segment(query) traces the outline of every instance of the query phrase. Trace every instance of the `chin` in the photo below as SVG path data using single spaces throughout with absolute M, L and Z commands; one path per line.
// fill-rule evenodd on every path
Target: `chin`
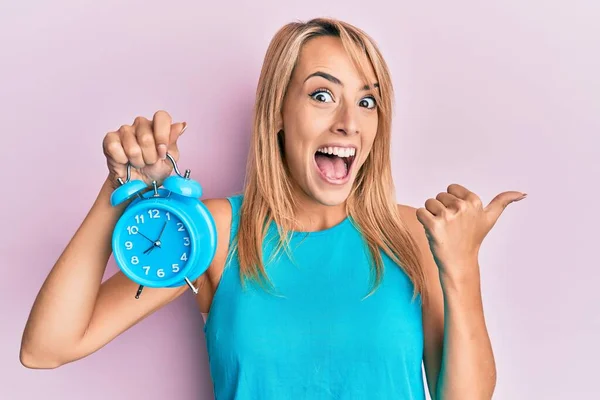
M 309 196 L 319 203 L 326 206 L 337 206 L 343 204 L 347 199 L 350 193 L 350 188 L 328 189 L 318 188 L 314 187 L 309 191 Z

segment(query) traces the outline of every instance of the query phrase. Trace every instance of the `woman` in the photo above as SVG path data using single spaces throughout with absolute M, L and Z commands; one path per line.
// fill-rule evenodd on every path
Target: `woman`
M 203 201 L 217 221 L 218 249 L 209 269 L 194 283 L 201 289 L 196 299 L 201 312 L 208 313 L 205 330 L 215 395 L 217 399 L 422 399 L 426 396 L 421 367 L 424 363 L 428 389 L 434 399 L 490 399 L 495 385 L 495 364 L 483 314 L 479 283 L 478 248 L 506 205 L 525 196 L 519 192 L 502 192 L 485 209 L 476 195 L 459 185 L 453 185 L 418 209 L 396 204 L 390 166 L 390 145 L 392 86 L 387 66 L 373 41 L 362 31 L 346 23 L 329 19 L 317 19 L 304 23 L 289 23 L 276 34 L 267 52 L 258 87 L 247 181 L 242 195 Z M 187 124 L 173 122 L 168 112 L 158 111 L 151 120 L 142 117 L 105 136 L 104 147 L 109 173 L 91 210 L 49 274 L 33 306 L 22 340 L 21 363 L 30 368 L 54 368 L 87 356 L 186 291 L 186 287 L 167 289 L 146 288 L 139 301 L 132 297 L 138 287 L 120 272 L 100 284 L 111 250 L 111 233 L 124 206 L 110 207 L 109 198 L 129 161 L 135 168 L 133 178 L 160 182 L 172 172 L 166 152 L 178 159 L 177 141 Z

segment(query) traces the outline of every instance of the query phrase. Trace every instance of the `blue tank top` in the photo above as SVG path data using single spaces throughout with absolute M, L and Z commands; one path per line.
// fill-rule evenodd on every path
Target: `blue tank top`
M 371 287 L 368 250 L 358 231 L 347 218 L 336 226 L 317 232 L 294 232 L 291 241 L 294 262 L 284 253 L 265 269 L 275 287 L 269 293 L 256 284 L 248 283 L 243 289 L 239 277 L 239 264 L 233 256 L 225 267 L 214 297 L 204 328 L 214 393 L 216 400 L 258 400 L 333 399 L 340 400 L 381 399 L 425 399 L 422 369 L 423 339 L 420 299 L 412 301 L 413 287 L 407 275 L 381 251 L 384 263 L 384 279 L 376 292 L 365 298 Z M 237 231 L 242 195 L 228 197 L 233 211 L 230 242 Z M 266 261 L 276 246 L 276 240 L 265 240 L 263 257 Z M 276 227 L 271 225 L 267 239 L 278 237 Z

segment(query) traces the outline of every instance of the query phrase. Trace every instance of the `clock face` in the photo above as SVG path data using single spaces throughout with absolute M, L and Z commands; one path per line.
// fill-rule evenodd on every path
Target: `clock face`
M 185 267 L 191 252 L 191 239 L 185 224 L 173 213 L 161 208 L 149 207 L 139 209 L 136 213 L 129 216 L 123 223 L 119 238 L 121 261 L 125 263 L 130 272 L 142 278 L 157 282 L 170 279 Z

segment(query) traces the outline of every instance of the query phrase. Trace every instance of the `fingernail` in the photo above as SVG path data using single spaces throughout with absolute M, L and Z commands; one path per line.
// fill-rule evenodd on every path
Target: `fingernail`
M 527 193 L 523 193 L 522 196 L 514 200 L 516 202 L 521 200 L 527 197 Z
M 183 127 L 180 133 L 180 135 L 183 134 L 187 127 L 187 122 L 183 122 Z
M 158 147 L 158 154 L 161 159 L 166 159 L 167 147 L 165 144 L 160 144 Z

